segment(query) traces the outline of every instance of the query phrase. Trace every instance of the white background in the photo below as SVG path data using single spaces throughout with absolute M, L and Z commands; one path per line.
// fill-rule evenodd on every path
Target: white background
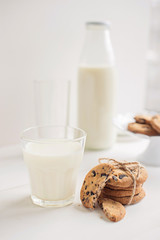
M 75 83 L 77 79 L 77 70 L 79 58 L 83 43 L 85 32 L 84 23 L 89 20 L 110 20 L 112 24 L 111 36 L 117 63 L 117 67 L 119 79 L 118 108 L 118 112 L 139 111 L 144 108 L 145 96 L 146 62 L 146 53 L 148 42 L 150 14 L 150 4 L 149 0 L 51 0 L 0 0 L 0 145 L 15 144 L 19 142 L 20 131 L 25 128 L 34 124 L 35 120 L 34 111 L 33 84 L 33 79 L 64 78 L 70 79 Z M 75 100 L 76 94 L 73 90 L 72 105 L 71 124 L 75 126 Z

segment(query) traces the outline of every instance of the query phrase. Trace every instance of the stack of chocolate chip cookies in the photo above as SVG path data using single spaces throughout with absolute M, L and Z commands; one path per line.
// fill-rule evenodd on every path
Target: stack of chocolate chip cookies
M 123 163 L 118 164 L 114 164 L 114 162 L 110 162 L 108 163 L 102 163 L 98 165 L 89 171 L 85 178 L 82 186 L 81 191 L 80 197 L 83 205 L 87 208 L 95 209 L 99 205 L 108 219 L 115 222 L 121 220 L 125 215 L 126 211 L 123 205 L 139 203 L 138 202 L 145 197 L 145 192 L 142 186 L 148 176 L 146 169 L 138 163 L 129 163 L 125 162 L 123 167 Z
M 115 169 L 114 171 L 113 169 L 112 175 L 108 180 L 103 190 L 102 191 L 102 195 L 119 202 L 123 204 L 124 205 L 128 204 L 131 197 L 133 193 L 133 181 L 131 177 L 123 170 L 119 169 Z M 142 187 L 143 183 L 146 181 L 147 177 L 147 173 L 144 167 L 140 166 L 140 174 L 137 180 L 136 181 L 136 186 L 133 198 L 132 199 L 131 204 L 133 204 L 139 202 L 145 195 L 145 193 Z M 136 177 L 138 169 L 137 167 L 135 170 L 133 165 L 129 165 L 129 168 Z
M 134 117 L 135 121 L 136 122 L 130 123 L 128 125 L 128 130 L 135 133 L 144 134 L 150 136 L 156 136 L 160 135 L 160 115 L 151 116 L 149 115 L 138 115 Z

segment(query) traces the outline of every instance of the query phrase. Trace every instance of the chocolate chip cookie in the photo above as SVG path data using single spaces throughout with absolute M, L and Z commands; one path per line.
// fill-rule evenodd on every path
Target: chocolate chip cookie
M 158 132 L 154 129 L 153 129 L 151 125 L 147 124 L 133 123 L 129 123 L 128 126 L 128 130 L 134 133 L 145 134 L 143 135 L 153 136 L 157 136 L 158 134 Z
M 107 195 L 103 192 L 104 193 L 101 193 L 100 197 L 106 198 L 104 197 L 106 197 L 110 199 L 114 200 L 121 203 L 121 204 L 126 205 L 129 203 L 130 199 L 130 198 L 129 196 L 123 197 L 118 197 Z M 137 203 L 145 197 L 145 190 L 144 192 L 143 187 L 141 191 L 139 194 L 134 195 L 134 196 L 130 204 L 134 204 Z
M 136 122 L 136 123 L 145 124 L 149 124 L 150 125 L 152 117 L 153 116 L 145 115 L 136 115 L 134 118 Z
M 130 190 L 114 190 L 106 187 L 101 191 L 105 193 L 104 194 L 115 197 L 121 197 L 132 196 L 133 190 L 134 189 Z M 137 194 L 141 192 L 142 188 L 141 186 L 140 188 L 136 188 L 135 190 L 135 194 Z
M 126 213 L 126 211 L 124 207 L 121 203 L 115 201 L 108 198 L 99 197 L 98 202 L 104 213 L 107 218 L 111 221 L 115 222 L 120 221 L 123 217 L 124 219 L 124 217 Z
M 160 135 L 160 115 L 155 115 L 157 116 L 153 116 L 151 121 L 151 125 Z
M 113 169 L 112 173 L 109 176 L 106 182 L 106 185 L 110 186 L 119 187 L 127 188 L 132 186 L 133 184 L 133 180 L 130 174 L 121 169 Z M 134 176 L 136 180 L 136 183 L 137 185 L 142 184 L 145 182 L 148 176 L 146 169 L 141 165 L 139 171 L 139 177 L 138 174 L 138 168 L 135 169 L 133 164 L 127 166 L 131 171 Z
M 89 208 L 94 209 L 96 206 L 99 195 L 100 197 L 101 191 L 104 187 L 109 176 L 113 170 L 114 168 L 114 166 L 110 164 L 106 163 L 101 163 L 103 164 L 100 164 L 91 169 L 86 176 L 83 183 L 80 194 L 80 198 L 82 202 L 83 206 L 84 206 L 87 208 Z
M 122 187 L 124 186 L 120 187 L 111 185 L 107 185 L 106 183 L 105 188 L 108 188 L 112 190 L 118 190 L 129 191 L 127 190 L 132 191 L 133 191 L 133 187 L 134 188 L 132 184 L 130 187 Z M 137 186 L 136 184 L 136 190 L 139 191 L 141 190 L 142 186 L 142 184 L 138 184 Z

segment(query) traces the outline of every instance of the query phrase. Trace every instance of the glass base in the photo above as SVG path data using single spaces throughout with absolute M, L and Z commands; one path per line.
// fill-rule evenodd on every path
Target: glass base
M 63 207 L 73 203 L 74 199 L 74 194 L 73 196 L 69 198 L 64 200 L 54 201 L 49 201 L 40 199 L 33 195 L 31 195 L 31 198 L 33 203 L 42 207 Z

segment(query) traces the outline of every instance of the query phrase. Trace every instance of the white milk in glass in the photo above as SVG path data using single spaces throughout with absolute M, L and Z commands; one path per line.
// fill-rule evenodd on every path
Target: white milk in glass
M 115 130 L 113 124 L 113 119 L 115 112 L 115 105 L 116 85 L 115 68 L 111 66 L 93 67 L 81 66 L 79 67 L 78 78 L 78 126 L 86 131 L 87 135 L 86 148 L 93 149 L 101 149 L 111 147 L 115 140 Z
M 49 143 L 47 139 L 45 144 L 45 142 L 43 139 L 43 144 L 39 142 L 35 142 L 28 143 L 23 151 L 24 157 L 25 162 L 28 167 L 29 172 L 30 176 L 32 196 L 34 196 L 42 200 L 49 201 L 53 201 L 66 200 L 74 196 L 77 175 L 80 163 L 82 159 L 83 153 L 82 145 L 78 142 L 60 141 L 53 141 Z

